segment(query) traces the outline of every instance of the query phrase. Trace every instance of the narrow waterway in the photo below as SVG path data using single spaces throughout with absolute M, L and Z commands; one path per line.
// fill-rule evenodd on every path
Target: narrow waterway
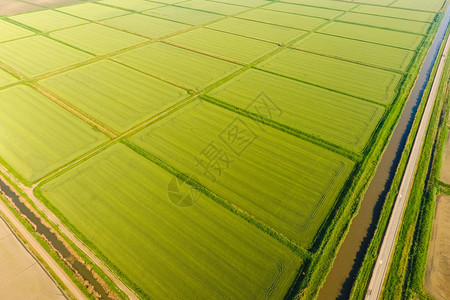
M 6 184 L 0 179 L 0 189 L 15 205 L 20 213 L 26 217 L 31 223 L 35 225 L 36 232 L 45 238 L 61 256 L 71 264 L 71 268 L 78 272 L 81 277 L 89 283 L 100 296 L 103 299 L 110 299 L 107 293 L 102 286 L 88 269 L 85 264 L 81 262 L 74 256 L 69 251 L 61 240 L 57 237 L 55 233 L 51 231 L 49 227 L 42 223 L 40 218 L 33 212 L 20 200 L 18 195 Z
M 449 6 L 423 64 L 416 82 L 413 88 L 403 111 L 401 117 L 373 178 L 363 199 L 358 214 L 353 220 L 349 231 L 338 253 L 332 268 L 323 287 L 319 293 L 318 300 L 343 299 L 348 299 L 353 285 L 371 240 L 374 234 L 386 196 L 390 188 L 414 120 L 425 88 L 427 84 L 450 20 L 450 6 Z

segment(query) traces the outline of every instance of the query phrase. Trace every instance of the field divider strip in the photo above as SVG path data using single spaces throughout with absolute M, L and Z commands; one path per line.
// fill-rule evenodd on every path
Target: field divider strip
M 97 128 L 106 135 L 111 138 L 117 136 L 117 133 L 95 121 L 91 118 L 81 112 L 65 102 L 61 100 L 55 95 L 51 92 L 39 85 L 35 83 L 26 83 L 31 87 L 49 99 L 73 114 L 87 123 L 92 126 Z
M 32 185 L 31 188 L 34 189 L 45 182 L 57 176 L 68 169 L 73 167 L 86 160 L 105 149 L 114 143 L 125 137 L 129 136 L 135 133 L 150 124 L 153 123 L 169 114 L 175 111 L 189 102 L 197 98 L 200 94 L 195 94 L 197 95 L 190 96 L 174 105 L 168 109 L 160 113 L 146 121 L 130 129 L 111 139 L 101 146 L 87 153 L 78 159 L 58 169 L 42 178 L 37 182 Z
M 349 159 L 356 162 L 360 161 L 362 158 L 361 154 L 356 153 L 334 143 L 325 140 L 319 137 L 313 135 L 291 127 L 273 120 L 268 119 L 260 115 L 248 111 L 240 108 L 228 103 L 222 101 L 212 96 L 207 95 L 200 97 L 204 100 L 208 102 L 227 109 L 248 118 L 288 134 L 292 135 L 309 142 L 336 153 Z

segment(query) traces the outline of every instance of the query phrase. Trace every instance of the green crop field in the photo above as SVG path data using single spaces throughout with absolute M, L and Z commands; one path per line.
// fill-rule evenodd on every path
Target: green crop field
M 397 89 L 401 79 L 401 75 L 396 73 L 347 62 L 296 50 L 288 49 L 266 60 L 257 66 L 261 69 L 287 76 L 337 91 L 378 102 L 384 104 L 388 104 L 392 102 L 397 93 Z
M 60 8 L 58 10 L 68 14 L 86 19 L 95 21 L 127 14 L 130 13 L 126 11 L 92 3 L 84 3 L 82 4 L 76 4 L 71 6 Z
M 325 282 L 340 244 L 344 238 L 394 129 L 442 15 L 442 0 L 369 0 L 353 1 L 325 0 L 9 0 L 0 3 L 0 175 L 24 190 L 23 196 L 33 208 L 44 204 L 63 223 L 46 216 L 53 227 L 105 283 L 104 290 L 114 298 L 134 296 L 118 282 L 117 278 L 140 298 L 167 299 L 315 299 Z M 83 290 L 88 298 L 95 298 L 99 288 L 95 284 Z M 97 256 L 105 265 L 91 263 L 89 258 Z M 71 241 L 64 227 L 77 237 Z M 60 260 L 70 274 L 73 267 Z M 80 242 L 90 250 L 82 254 Z M 118 278 L 108 277 L 105 267 Z M 80 285 L 90 285 L 88 277 Z
M 28 13 L 18 15 L 10 17 L 10 19 L 16 21 L 40 31 L 47 32 L 65 28 L 83 24 L 87 23 L 88 21 L 72 16 L 60 12 L 49 10 L 45 10 L 43 11 L 39 11 Z
M 120 55 L 115 59 L 118 61 L 149 74 L 165 79 L 190 89 L 201 89 L 206 87 L 219 80 L 240 68 L 238 65 L 188 50 L 161 43 L 156 43 L 146 47 Z
M 68 44 L 97 55 L 103 55 L 147 41 L 144 38 L 100 25 L 92 23 L 83 25 L 57 31 L 50 33 L 50 37 L 54 38 Z
M 33 35 L 34 33 L 31 31 L 20 27 L 2 20 L 0 20 L 0 42 L 3 42 L 24 37 Z
M 315 17 L 330 19 L 335 17 L 342 13 L 341 11 L 324 8 L 308 6 L 303 6 L 280 2 L 275 2 L 275 3 L 265 6 L 264 9 L 272 10 L 281 12 L 290 13 Z
M 125 1 L 121 0 L 100 0 L 102 1 L 98 1 L 98 3 L 103 4 L 105 4 L 118 7 L 118 8 L 122 8 L 137 11 L 142 11 L 155 8 L 164 6 L 164 4 L 157 3 L 155 2 L 151 2 L 144 0 L 129 0 Z
M 195 298 L 214 299 L 225 297 L 235 299 L 262 298 L 267 297 L 282 298 L 292 283 L 302 262 L 290 250 L 256 228 L 208 199 L 201 198 L 194 207 L 180 209 L 167 200 L 167 185 L 174 176 L 122 145 L 116 145 L 39 189 L 54 208 L 66 216 L 69 222 L 75 225 L 82 235 L 104 254 L 146 294 L 152 298 L 187 298 L 192 290 L 196 291 Z
M 153 78 L 142 73 L 114 62 L 105 60 L 39 81 L 39 84 L 52 92 L 68 103 L 77 108 L 91 118 L 117 131 L 121 132 L 139 124 L 188 96 L 185 91 L 160 80 Z M 123 87 L 128 87 L 128 90 Z
M 380 16 L 396 18 L 401 19 L 407 19 L 417 21 L 427 22 L 431 22 L 436 14 L 427 12 L 412 10 L 407 10 L 396 8 L 389 7 L 373 6 L 363 5 L 355 8 L 353 11 L 367 14 L 372 15 L 376 15 Z
M 223 17 L 223 15 L 202 11 L 194 10 L 186 8 L 175 6 L 164 6 L 149 10 L 144 12 L 145 14 L 166 19 L 173 20 L 179 22 L 193 25 L 197 25 L 213 21 Z
M 189 27 L 188 25 L 182 24 L 175 22 L 144 15 L 136 14 L 132 14 L 109 19 L 102 21 L 101 23 L 115 28 L 124 30 L 128 32 L 137 34 L 152 38 L 157 38 L 179 31 L 183 30 Z
M 368 139 L 378 124 L 384 111 L 381 106 L 370 104 L 355 98 L 299 82 L 256 70 L 250 70 L 207 94 L 219 100 L 256 114 L 260 113 L 258 104 L 251 106 L 247 109 L 250 103 L 262 93 L 269 98 L 263 101 L 272 101 L 282 113 L 281 115 L 266 115 L 273 120 L 299 130 L 349 149 L 353 151 L 360 151 L 366 144 Z
M 338 18 L 339 22 L 340 21 L 371 26 L 382 28 L 415 33 L 422 34 L 426 33 L 430 25 L 429 23 L 410 20 L 397 19 L 393 19 L 388 17 L 371 15 L 356 13 L 348 13 Z
M 323 19 L 307 16 L 298 15 L 290 14 L 282 12 L 261 9 L 259 10 L 253 10 L 239 15 L 238 17 L 241 18 L 257 21 L 265 23 L 273 24 L 304 30 L 310 30 L 327 21 Z
M 365 64 L 372 66 L 398 70 L 403 72 L 406 71 L 411 62 L 414 57 L 415 53 L 409 50 L 396 48 L 367 42 L 316 33 L 314 33 L 294 44 L 293 47 L 298 49 L 331 56 L 340 58 Z
M 9 84 L 16 82 L 18 80 L 15 77 L 8 73 L 0 69 L 0 88 Z
M 356 4 L 342 1 L 326 0 L 286 0 L 282 2 L 284 2 L 293 4 L 297 4 L 311 6 L 316 7 L 333 9 L 345 11 L 349 10 L 357 6 Z
M 0 55 L 2 62 L 28 77 L 33 77 L 63 68 L 92 58 L 92 56 L 86 53 L 77 50 L 63 44 L 42 36 L 34 36 L 0 44 Z M 30 56 L 39 57 L 39 59 L 30 59 Z
M 203 0 L 193 0 L 182 2 L 176 5 L 184 7 L 202 11 L 211 12 L 225 15 L 229 15 L 244 11 L 248 9 L 248 7 L 242 6 L 233 5 L 225 3 L 215 2 Z
M 1 130 L 0 141 L 0 151 L 2 160 L 17 171 L 19 175 L 27 181 L 32 182 L 42 177 L 48 173 L 62 166 L 105 141 L 106 137 L 99 132 L 94 130 L 88 125 L 29 87 L 21 85 L 0 91 L 0 100 L 2 109 L 0 111 L 0 126 Z
M 320 225 L 333 205 L 333 200 L 339 192 L 352 168 L 352 164 L 349 160 L 334 153 L 257 123 L 248 119 L 237 119 L 233 113 L 208 103 L 195 103 L 139 133 L 131 138 L 132 142 L 179 170 L 188 174 L 193 173 L 201 184 L 214 191 L 229 201 L 266 223 L 277 231 L 307 248 L 313 239 Z M 213 147 L 219 151 L 218 166 L 208 167 L 208 154 Z M 231 133 L 236 131 L 243 132 L 237 137 Z M 233 132 L 228 134 L 227 127 Z
M 317 31 L 324 33 L 348 38 L 352 39 L 365 41 L 412 50 L 415 50 L 419 45 L 423 39 L 423 36 L 415 34 L 395 31 L 380 28 L 370 27 L 347 23 L 337 22 L 332 22 Z
M 264 23 L 249 20 L 234 18 L 231 18 L 215 23 L 207 27 L 231 33 L 244 36 L 282 44 L 290 41 L 295 38 L 297 38 L 301 35 L 305 33 L 305 31 Z
M 426 1 L 418 0 L 399 0 L 392 4 L 392 6 L 416 10 L 421 10 L 425 11 L 436 12 L 440 10 L 443 5 L 444 4 L 442 0 L 430 0 Z

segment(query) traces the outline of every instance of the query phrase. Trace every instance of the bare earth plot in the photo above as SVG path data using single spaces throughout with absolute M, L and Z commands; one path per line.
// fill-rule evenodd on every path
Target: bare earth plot
M 438 196 L 436 205 L 435 218 L 433 222 L 433 231 L 430 243 L 428 254 L 427 268 L 425 278 L 425 287 L 428 293 L 436 300 L 445 300 L 450 298 L 450 287 L 448 283 L 450 278 L 450 259 L 448 250 L 450 247 L 450 221 L 448 217 L 450 214 L 450 196 L 444 196 Z
M 62 292 L 36 259 L 29 253 L 7 225 L 2 218 L 0 221 L 0 257 L 2 258 L 0 261 L 0 298 L 13 300 L 26 299 L 66 299 Z

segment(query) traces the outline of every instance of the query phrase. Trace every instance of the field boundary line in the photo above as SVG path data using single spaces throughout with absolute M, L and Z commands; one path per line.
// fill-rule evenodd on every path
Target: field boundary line
M 39 85 L 35 83 L 28 83 L 28 85 L 50 100 L 62 107 L 84 121 L 90 125 L 95 127 L 105 134 L 109 137 L 115 137 L 117 133 L 115 133 L 109 129 L 95 121 L 91 118 L 74 108 L 70 105 L 61 100 L 55 95 L 51 92 Z
M 264 117 L 233 105 L 223 101 L 210 95 L 205 95 L 200 98 L 208 102 L 224 108 L 233 112 L 241 115 L 248 118 L 267 126 L 271 127 L 277 130 L 296 137 L 306 141 L 317 145 L 325 149 L 329 150 L 349 159 L 355 162 L 361 161 L 361 155 L 357 152 L 348 149 L 335 143 L 326 140 L 320 137 L 318 137 L 300 130 L 273 120 Z M 363 148 L 361 152 L 364 150 Z

